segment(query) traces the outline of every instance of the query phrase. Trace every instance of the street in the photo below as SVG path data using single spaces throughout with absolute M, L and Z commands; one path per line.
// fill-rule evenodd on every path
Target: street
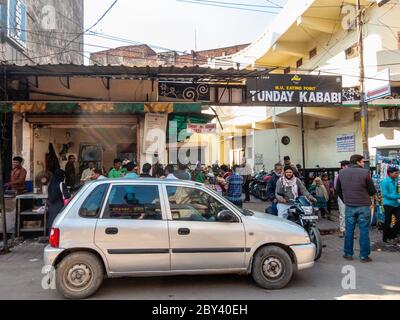
M 373 251 L 371 255 L 373 262 L 364 264 L 356 259 L 350 263 L 342 258 L 342 247 L 343 239 L 339 239 L 336 233 L 329 233 L 323 236 L 324 247 L 322 256 L 313 268 L 296 273 L 288 286 L 284 290 L 272 291 L 261 289 L 255 284 L 250 276 L 231 275 L 199 276 L 183 276 L 144 278 L 131 278 L 109 279 L 105 280 L 101 288 L 91 299 L 131 299 L 138 300 L 142 299 L 169 300 L 179 299 L 200 300 L 228 300 L 318 299 L 400 299 L 400 248 L 393 248 L 393 252 L 385 251 L 377 251 L 382 234 L 374 228 L 371 237 Z M 42 276 L 41 271 L 42 265 L 42 252 L 45 245 L 32 242 L 26 242 L 13 249 L 12 253 L 0 257 L 0 299 L 35 299 L 44 300 L 63 299 L 55 290 L 44 290 L 41 286 Z M 342 273 L 342 268 L 349 265 L 354 266 L 356 274 L 355 289 L 346 290 L 342 288 L 342 281 L 346 274 Z M 246 204 L 247 208 L 263 210 L 265 203 L 256 201 Z M 324 222 L 321 227 L 326 230 L 337 225 L 332 222 Z M 358 239 L 356 245 L 355 258 L 358 253 Z

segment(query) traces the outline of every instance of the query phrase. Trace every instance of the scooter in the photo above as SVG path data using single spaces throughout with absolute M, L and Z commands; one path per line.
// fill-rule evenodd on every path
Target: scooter
M 316 223 L 319 217 L 318 216 L 319 209 L 315 208 L 307 198 L 303 196 L 289 202 L 290 207 L 289 212 L 288 220 L 300 225 L 304 228 L 309 235 L 311 241 L 315 244 L 316 248 L 315 261 L 316 261 L 321 257 L 322 251 L 322 239 L 319 231 L 316 225 Z

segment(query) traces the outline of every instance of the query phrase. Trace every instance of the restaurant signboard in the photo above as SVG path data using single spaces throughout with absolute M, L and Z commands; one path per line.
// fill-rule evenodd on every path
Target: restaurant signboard
M 342 76 L 296 75 L 287 75 L 272 74 L 262 78 L 247 79 L 247 103 L 251 105 L 315 105 L 342 105 Z

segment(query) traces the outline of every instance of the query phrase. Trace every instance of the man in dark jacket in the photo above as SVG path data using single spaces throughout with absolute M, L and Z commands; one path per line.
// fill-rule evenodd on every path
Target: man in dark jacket
M 370 257 L 370 240 L 369 236 L 371 219 L 371 212 L 370 208 L 371 202 L 371 198 L 376 192 L 372 178 L 368 170 L 364 169 L 364 157 L 360 155 L 353 155 L 350 159 L 350 167 L 340 170 L 336 188 L 338 195 L 343 201 L 346 206 L 345 216 L 346 224 L 345 229 L 344 258 L 352 261 L 354 240 L 354 233 L 356 225 L 359 224 L 360 234 L 360 258 L 361 262 L 369 262 L 373 260 Z
M 266 212 L 268 212 L 274 215 L 277 215 L 278 211 L 277 210 L 277 203 L 275 191 L 277 182 L 281 176 L 283 168 L 281 163 L 276 163 L 274 166 L 274 170 L 272 175 L 267 185 L 266 191 L 267 199 L 267 200 L 271 202 L 272 206 L 271 207 L 266 209 Z

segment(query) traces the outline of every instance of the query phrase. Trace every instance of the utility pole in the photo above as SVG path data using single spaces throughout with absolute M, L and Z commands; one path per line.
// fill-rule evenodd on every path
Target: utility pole
M 0 141 L 0 206 L 2 221 L 3 243 L 3 248 L 0 249 L 0 254 L 5 254 L 9 252 L 8 242 L 7 235 L 6 212 L 5 200 L 4 196 L 3 165 L 3 156 L 4 144 L 4 140 Z M 6 101 L 8 100 L 7 89 L 7 85 L 6 68 L 4 65 L 3 70 L 5 76 L 4 77 L 4 95 L 5 93 L 4 100 Z M 4 127 L 1 129 L 4 130 Z
M 364 48 L 363 35 L 364 15 L 364 11 L 361 7 L 361 0 L 356 0 L 357 22 L 357 29 L 359 36 L 358 44 L 359 50 L 360 63 L 359 67 L 360 71 L 359 79 L 360 83 L 360 98 L 361 120 L 361 131 L 362 135 L 363 155 L 366 161 L 368 159 L 367 165 L 370 166 L 369 160 L 369 154 L 368 131 L 368 104 L 365 100 L 365 80 L 364 57 Z
M 0 254 L 5 254 L 9 252 L 7 234 L 6 213 L 6 209 L 4 196 L 3 169 L 3 163 L 2 159 L 3 159 L 2 155 L 3 151 L 3 145 L 1 145 L 0 150 L 0 205 L 2 221 L 3 242 L 3 246 L 0 250 Z

